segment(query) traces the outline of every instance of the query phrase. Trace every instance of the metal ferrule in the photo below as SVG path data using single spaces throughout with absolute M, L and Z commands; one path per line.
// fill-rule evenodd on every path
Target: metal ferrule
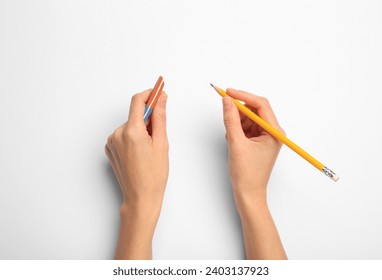
M 330 169 L 328 167 L 324 166 L 324 168 L 322 170 L 323 173 L 330 178 L 335 181 L 336 181 L 335 178 L 337 178 L 336 174 Z

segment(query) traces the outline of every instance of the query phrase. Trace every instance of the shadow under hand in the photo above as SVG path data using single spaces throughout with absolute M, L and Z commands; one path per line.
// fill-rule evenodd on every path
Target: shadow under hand
M 119 185 L 118 181 L 116 177 L 113 169 L 109 162 L 106 159 L 103 163 L 104 167 L 104 170 L 107 178 L 110 183 L 109 186 L 111 186 L 110 189 L 112 191 L 115 202 L 116 202 L 115 205 L 120 206 L 122 202 L 122 192 Z
M 110 228 L 110 232 L 112 239 L 109 241 L 113 244 L 108 253 L 106 259 L 114 259 L 115 249 L 118 239 L 120 218 L 119 213 L 119 209 L 121 205 L 122 201 L 122 192 L 119 185 L 118 181 L 110 164 L 107 160 L 102 162 L 105 175 L 107 178 L 108 184 L 106 184 L 107 188 L 107 192 L 111 192 L 112 201 L 111 206 L 112 204 L 113 212 L 112 217 Z

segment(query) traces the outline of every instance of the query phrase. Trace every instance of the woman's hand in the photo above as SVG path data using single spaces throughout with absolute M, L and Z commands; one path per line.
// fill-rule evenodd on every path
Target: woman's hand
M 239 111 L 230 97 L 223 97 L 224 115 L 224 123 L 226 128 L 229 153 L 229 171 L 235 195 L 238 198 L 264 199 L 266 195 L 266 189 L 269 178 L 282 144 L 250 119 Z M 227 93 L 234 98 L 244 101 L 249 108 L 274 127 L 284 133 L 277 120 L 267 99 L 242 91 L 231 89 L 227 89 Z
M 116 254 L 116 258 L 143 259 L 152 258 L 151 243 L 157 221 L 159 216 L 168 176 L 168 142 L 166 130 L 166 106 L 167 96 L 163 91 L 157 103 L 147 127 L 143 120 L 145 104 L 152 90 L 147 90 L 132 97 L 128 121 L 119 127 L 109 137 L 105 149 L 122 191 L 123 199 L 121 210 L 121 231 Z
M 243 234 L 246 253 L 248 259 L 285 259 L 286 257 L 282 244 L 267 205 L 266 194 L 267 185 L 275 162 L 282 145 L 279 141 L 274 138 L 246 116 L 240 113 L 230 97 L 223 97 L 224 122 L 226 129 L 226 135 L 228 146 L 228 157 L 229 169 L 236 205 L 241 218 L 243 230 Z M 268 101 L 265 98 L 242 91 L 232 89 L 228 89 L 227 92 L 230 96 L 245 102 L 247 107 L 254 111 L 263 119 L 280 131 L 284 133 L 277 120 Z

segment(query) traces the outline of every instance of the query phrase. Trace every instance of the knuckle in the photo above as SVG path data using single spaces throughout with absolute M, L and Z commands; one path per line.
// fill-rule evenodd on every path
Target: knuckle
M 224 120 L 224 124 L 226 127 L 230 127 L 234 126 L 235 122 L 236 121 L 234 117 L 225 117 Z
M 105 153 L 109 159 L 111 158 L 110 151 L 110 150 L 107 144 L 105 146 Z
M 127 140 L 132 138 L 134 134 L 133 129 L 130 127 L 128 127 L 124 130 L 123 135 L 126 140 Z
M 122 132 L 121 128 L 116 128 L 113 133 L 108 137 L 106 146 L 110 148 L 111 147 L 114 145 L 119 143 L 122 139 Z
M 112 135 L 113 141 L 117 142 L 120 142 L 122 140 L 123 132 L 121 128 L 117 128 L 113 133 L 113 137 Z
M 133 100 L 131 101 L 135 101 L 139 99 L 142 95 L 142 93 L 137 93 L 133 95 L 131 99 Z
M 138 98 L 138 94 L 134 94 L 131 99 L 134 101 L 135 100 Z
M 230 119 L 224 118 L 224 123 L 225 127 L 230 127 L 232 125 L 232 121 Z
M 261 99 L 260 99 L 263 104 L 265 105 L 269 105 L 270 104 L 269 100 L 265 97 L 261 97 Z
M 137 130 L 136 126 L 130 125 L 128 127 L 127 125 L 123 132 L 123 135 L 124 139 L 131 141 L 134 141 L 138 139 L 138 128 Z
M 113 142 L 113 135 L 109 135 L 107 140 L 107 144 L 112 144 Z

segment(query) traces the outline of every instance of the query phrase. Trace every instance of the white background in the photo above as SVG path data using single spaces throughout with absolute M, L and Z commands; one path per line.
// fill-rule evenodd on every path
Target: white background
M 244 257 L 240 223 L 235 207 L 227 174 L 225 132 L 222 122 L 221 100 L 208 83 L 245 90 L 267 97 L 289 137 L 339 174 L 341 178 L 336 184 L 286 147 L 282 149 L 269 185 L 269 205 L 289 258 L 294 259 L 382 259 L 382 159 L 380 123 L 382 119 L 382 3 L 378 1 L 70 1 L 2 1 L 0 5 L 0 259 L 113 259 L 118 231 L 120 191 L 103 150 L 107 136 L 126 119 L 131 96 L 154 85 L 159 74 L 164 76 L 168 96 L 168 131 L 170 143 L 170 174 L 164 202 L 153 245 L 154 257 L 158 259 L 239 259 Z

